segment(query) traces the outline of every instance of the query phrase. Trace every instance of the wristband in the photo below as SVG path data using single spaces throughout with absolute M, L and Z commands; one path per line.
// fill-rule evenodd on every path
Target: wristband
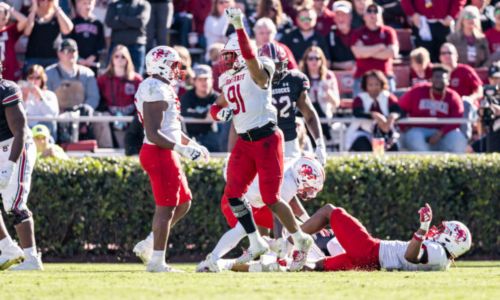
M 415 232 L 413 235 L 413 239 L 414 239 L 418 241 L 422 242 L 424 238 L 424 236 Z
M 426 222 L 421 222 L 420 229 L 426 231 L 426 233 L 429 229 L 430 225 L 430 221 Z

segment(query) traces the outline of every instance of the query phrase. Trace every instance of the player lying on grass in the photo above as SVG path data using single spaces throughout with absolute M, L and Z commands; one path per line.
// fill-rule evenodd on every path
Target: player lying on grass
M 285 164 L 284 175 L 284 180 L 280 190 L 280 198 L 289 204 L 295 214 L 301 221 L 305 221 L 309 217 L 307 213 L 296 196 L 306 201 L 313 199 L 322 188 L 324 181 L 324 170 L 320 163 L 315 159 L 308 157 L 302 157 L 290 161 Z M 197 271 L 206 271 L 217 272 L 228 268 L 218 266 L 218 261 L 231 250 L 235 248 L 240 241 L 247 235 L 243 227 L 234 215 L 229 206 L 227 198 L 223 196 L 221 203 L 221 209 L 229 226 L 232 228 L 223 235 L 212 252 L 208 254 L 206 260 L 198 265 Z M 256 177 L 250 186 L 244 197 L 252 209 L 251 210 L 257 226 L 265 231 L 270 231 L 273 227 L 273 215 L 271 210 L 264 203 L 260 194 L 258 177 Z
M 378 269 L 409 271 L 440 271 L 448 269 L 452 261 L 465 253 L 470 249 L 472 240 L 469 230 L 463 223 L 456 221 L 444 221 L 437 227 L 429 228 L 432 220 L 432 210 L 428 203 L 418 211 L 420 218 L 420 227 L 413 235 L 411 241 L 383 240 L 373 238 L 359 221 L 341 208 L 328 204 L 320 209 L 306 222 L 302 226 L 303 231 L 307 233 L 313 233 L 325 228 L 329 223 L 340 245 L 339 251 L 331 256 L 318 260 L 313 268 L 305 267 L 306 270 L 325 271 L 360 270 L 380 270 Z
M 371 271 L 380 269 L 406 271 L 443 271 L 448 269 L 452 261 L 467 252 L 471 246 L 471 236 L 467 227 L 459 221 L 443 221 L 440 226 L 429 228 L 432 218 L 432 208 L 427 204 L 419 210 L 421 225 L 410 241 L 380 240 L 372 237 L 358 220 L 347 213 L 344 209 L 328 204 L 316 212 L 302 227 L 303 231 L 310 234 L 322 229 L 330 224 L 336 236 L 329 244 L 328 248 L 331 256 L 322 258 L 316 261 L 312 266 L 308 263 L 304 266 L 304 270 L 311 271 L 335 271 L 358 270 Z M 261 260 L 240 266 L 235 265 L 231 260 L 220 260 L 219 264 L 233 271 L 250 272 L 275 272 L 286 271 L 289 264 L 290 258 L 274 260 L 270 257 L 264 256 Z

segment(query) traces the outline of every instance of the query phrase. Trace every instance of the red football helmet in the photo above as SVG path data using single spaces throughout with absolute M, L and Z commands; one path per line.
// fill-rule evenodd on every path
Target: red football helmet
M 258 51 L 259 56 L 265 56 L 270 58 L 274 62 L 276 66 L 276 70 L 273 78 L 273 82 L 276 83 L 280 81 L 283 77 L 287 69 L 288 61 L 287 54 L 283 47 L 281 47 L 278 43 L 274 42 L 264 44 Z

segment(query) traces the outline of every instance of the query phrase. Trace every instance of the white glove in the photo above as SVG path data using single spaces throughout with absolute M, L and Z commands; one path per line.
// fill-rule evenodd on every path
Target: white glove
M 326 164 L 326 160 L 327 156 L 326 149 L 324 142 L 322 138 L 319 138 L 315 141 L 316 145 L 315 154 L 318 160 L 323 166 Z
M 223 107 L 217 114 L 217 118 L 222 121 L 227 122 L 231 120 L 233 115 L 233 113 L 232 109 L 228 107 Z
M 203 158 L 205 162 L 209 162 L 208 161 L 210 157 L 210 153 L 206 147 L 197 143 L 196 141 L 192 140 L 189 141 L 188 146 L 196 147 L 200 150 L 201 150 Z
M 0 189 L 2 189 L 6 187 L 10 182 L 12 175 L 13 172 L 17 164 L 9 160 L 0 168 Z
M 242 11 L 238 8 L 227 8 L 225 11 L 226 15 L 229 20 L 229 22 L 236 28 L 234 29 L 239 29 L 243 28 L 243 15 Z
M 203 157 L 203 154 L 201 148 L 195 146 L 189 145 L 187 145 L 175 144 L 173 150 L 177 152 L 183 156 L 193 161 L 197 161 Z

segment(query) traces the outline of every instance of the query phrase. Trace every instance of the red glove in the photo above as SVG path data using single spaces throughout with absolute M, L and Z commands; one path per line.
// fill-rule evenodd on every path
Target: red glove
M 420 216 L 420 222 L 421 224 L 420 229 L 427 231 L 429 230 L 430 224 L 432 220 L 432 210 L 429 204 L 427 202 L 424 207 L 420 208 L 418 212 Z

